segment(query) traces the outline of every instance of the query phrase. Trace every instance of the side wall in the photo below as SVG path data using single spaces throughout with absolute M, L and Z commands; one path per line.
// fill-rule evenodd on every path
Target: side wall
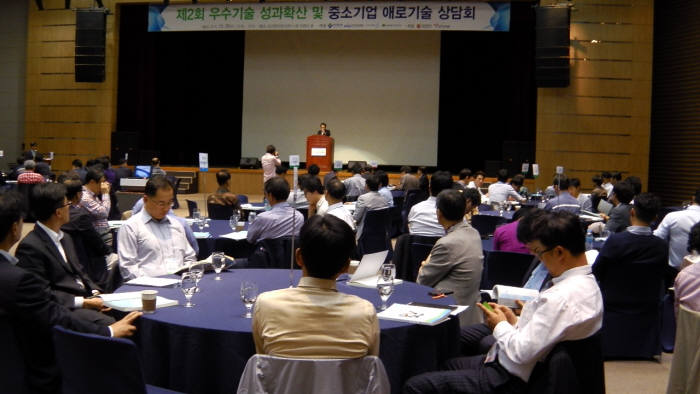
M 568 176 L 580 178 L 585 189 L 592 188 L 591 176 L 604 170 L 621 171 L 624 176 L 635 175 L 640 177 L 646 190 L 648 182 L 651 100 L 653 18 L 653 0 L 581 0 L 576 2 L 571 14 L 570 50 L 571 64 L 571 85 L 567 88 L 538 88 L 536 153 L 541 175 L 537 181 L 538 188 L 550 184 L 556 165 L 563 165 Z M 557 2 L 542 1 L 543 5 Z

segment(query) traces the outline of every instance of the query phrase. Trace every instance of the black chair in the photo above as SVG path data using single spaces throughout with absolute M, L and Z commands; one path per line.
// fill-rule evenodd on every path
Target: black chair
M 674 307 L 674 292 L 666 293 L 663 299 L 663 315 L 661 337 L 662 350 L 667 353 L 673 353 L 674 349 L 676 333 L 676 319 Z
M 414 189 L 406 192 L 404 196 L 404 202 L 401 213 L 402 219 L 402 229 L 403 233 L 408 233 L 408 215 L 413 205 L 417 203 L 425 200 L 429 197 L 427 193 L 418 189 Z
M 250 201 L 249 200 L 247 195 L 239 194 L 237 196 L 239 203 L 240 204 L 246 204 Z
M 271 239 L 264 239 L 257 242 L 252 253 L 248 259 L 247 264 L 247 268 L 289 268 L 292 255 L 292 237 L 289 236 Z M 295 241 L 295 249 L 300 244 L 297 238 Z M 295 259 L 294 267 L 299 268 Z
M 217 238 L 214 242 L 214 251 L 221 251 L 227 256 L 237 259 L 248 259 L 255 249 L 255 246 L 249 243 L 245 240 L 235 240 L 227 238 Z M 235 267 L 238 267 L 238 260 L 236 260 Z
M 497 285 L 517 286 L 518 287 L 522 286 L 527 279 L 526 275 L 532 264 L 535 257 L 529 254 L 500 251 L 491 251 L 486 256 L 482 273 L 480 289 L 490 289 Z
M 441 237 L 431 237 L 407 234 L 402 234 L 397 238 L 394 250 L 393 262 L 396 267 L 396 277 L 403 280 L 415 282 L 417 277 L 417 273 L 421 263 L 428 257 L 434 245 Z
M 179 209 L 180 205 L 178 200 L 177 197 L 179 189 L 180 184 L 182 180 L 182 178 L 176 178 L 176 179 L 174 183 L 174 194 L 173 198 L 174 202 L 172 209 Z
M 488 215 L 474 215 L 471 219 L 471 224 L 474 228 L 478 230 L 483 240 L 493 235 L 494 232 L 497 227 L 506 223 L 507 223 L 507 219 L 505 217 Z
M 309 208 L 307 207 L 303 208 L 297 208 L 297 212 L 298 210 L 302 215 L 304 219 L 304 221 L 306 221 L 308 217 L 308 214 Z
M 626 358 L 638 358 L 649 359 L 661 354 L 661 331 L 663 316 L 664 278 L 662 269 L 658 265 L 636 263 L 632 265 L 626 264 L 612 264 L 607 268 L 604 276 L 599 282 L 604 304 L 603 325 L 602 332 L 603 352 L 605 359 Z
M 26 203 L 26 215 L 23 222 L 32 222 L 30 223 L 36 222 L 36 218 L 34 216 L 31 204 L 30 196 L 36 184 L 21 184 L 17 183 L 17 191 L 21 194 L 23 198 Z
M 186 199 L 186 201 L 188 209 L 189 214 L 188 218 L 192 218 L 194 210 L 198 209 L 197 203 L 195 201 L 189 200 Z
M 390 236 L 393 238 L 398 236 L 403 233 L 403 220 L 402 215 L 404 200 L 404 196 L 394 197 L 393 200 L 394 204 L 391 210 L 391 227 Z
M 102 394 L 143 393 L 175 393 L 173 391 L 145 384 L 138 350 L 132 341 L 120 338 L 113 338 L 90 334 L 79 333 L 56 325 L 53 329 L 53 335 L 56 360 L 62 376 L 62 390 L 64 394 L 78 394 L 98 392 Z
M 527 393 L 532 394 L 605 394 L 605 384 L 604 367 L 602 354 L 601 333 L 599 332 L 589 337 L 581 340 L 560 342 L 551 350 L 544 361 L 537 363 L 528 382 Z
M 217 204 L 207 203 L 208 217 L 213 220 L 229 220 L 233 214 L 234 210 L 234 205 L 223 205 Z
M 366 254 L 389 250 L 387 259 L 391 259 L 393 254 L 391 246 L 390 229 L 391 225 L 390 208 L 367 211 L 364 218 L 364 223 L 362 233 L 357 243 L 357 249 L 360 257 Z
M 3 316 L 0 310 L 0 349 L 2 349 L 2 355 L 0 358 L 0 382 L 2 382 L 2 387 L 0 391 L 10 393 L 19 393 L 23 391 L 25 370 L 24 365 L 24 359 L 20 350 L 18 344 L 13 327 L 8 316 Z

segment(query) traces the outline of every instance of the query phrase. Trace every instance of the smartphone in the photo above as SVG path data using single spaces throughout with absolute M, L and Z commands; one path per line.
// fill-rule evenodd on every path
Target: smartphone
M 494 309 L 488 304 L 489 303 L 485 301 L 481 303 L 483 304 L 482 305 L 488 310 L 492 312 L 494 312 Z
M 438 296 L 442 294 L 447 295 L 455 293 L 451 290 L 447 289 L 443 289 L 437 288 L 439 289 L 434 289 L 429 292 L 428 294 L 432 296 Z

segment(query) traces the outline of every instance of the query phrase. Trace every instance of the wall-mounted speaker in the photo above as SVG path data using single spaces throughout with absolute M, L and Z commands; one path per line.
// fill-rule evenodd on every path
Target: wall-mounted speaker
M 536 51 L 535 55 L 536 67 L 536 87 L 569 87 L 570 79 L 569 51 L 570 43 L 570 10 L 568 6 L 535 7 L 536 25 Z
M 75 55 L 75 82 L 103 82 L 105 79 L 105 39 L 106 17 L 104 10 L 80 9 L 76 11 L 76 32 Z
M 252 169 L 261 168 L 261 163 L 259 159 L 255 157 L 242 157 L 240 160 L 240 168 L 243 169 Z

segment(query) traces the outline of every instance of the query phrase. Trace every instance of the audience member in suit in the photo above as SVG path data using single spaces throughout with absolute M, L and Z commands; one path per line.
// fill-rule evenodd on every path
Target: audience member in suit
M 640 178 L 636 176 L 629 176 L 623 181 L 625 182 L 631 185 L 632 185 L 634 192 L 634 196 L 635 196 L 639 195 L 642 191 L 642 183 Z
M 252 325 L 252 333 L 257 353 L 289 358 L 358 358 L 368 355 L 378 355 L 380 334 L 378 321 L 374 307 L 370 302 L 356 296 L 342 293 L 336 289 L 336 278 L 347 270 L 350 262 L 350 256 L 355 247 L 354 234 L 348 225 L 332 215 L 317 215 L 310 218 L 301 229 L 299 247 L 295 252 L 297 264 L 302 267 L 302 276 L 297 287 L 261 293 L 256 300 Z
M 18 175 L 17 180 L 18 184 L 39 184 L 45 182 L 45 178 L 40 173 L 35 172 L 36 164 L 33 160 L 26 160 L 24 163 L 24 171 Z
M 394 203 L 393 196 L 391 192 L 388 188 L 389 184 L 389 180 L 388 176 L 386 172 L 382 170 L 378 170 L 375 174 L 379 180 L 380 187 L 378 191 L 381 196 L 385 199 L 389 207 L 393 207 Z
M 325 187 L 326 191 L 325 198 L 328 203 L 328 207 L 326 214 L 334 216 L 340 219 L 350 226 L 354 232 L 356 229 L 356 225 L 352 215 L 348 209 L 344 206 L 343 201 L 346 190 L 344 183 L 335 177 L 327 183 Z
M 95 230 L 90 213 L 80 204 L 82 193 L 82 185 L 76 174 L 74 179 L 66 179 L 63 183 L 66 187 L 66 196 L 71 204 L 69 208 L 70 218 L 69 222 L 61 226 L 61 230 L 70 235 L 73 239 L 77 258 L 91 279 L 107 292 L 115 290 L 112 280 L 113 266 L 108 266 L 108 262 L 116 263 L 116 259 L 108 260 L 112 252 L 111 248 L 104 243 L 100 234 Z
M 464 213 L 466 209 L 466 200 L 461 192 L 455 190 L 447 189 L 439 193 L 436 200 L 436 209 L 438 221 L 446 231 L 446 235 L 440 238 L 433 247 L 428 257 L 421 263 L 416 282 L 427 286 L 454 291 L 454 297 L 459 305 L 468 305 L 472 306 L 480 300 L 479 286 L 482 274 L 483 258 L 482 244 L 479 232 L 463 220 Z M 460 314 L 460 323 L 463 326 L 482 322 L 481 313 L 476 308 L 470 307 L 464 312 Z
M 30 150 L 27 151 L 23 153 L 24 160 L 32 160 L 36 162 L 41 161 L 43 160 L 43 156 L 42 154 L 38 152 L 38 143 L 34 142 L 33 141 L 30 145 Z
M 336 172 L 332 169 L 331 170 L 327 172 L 323 179 L 323 184 L 324 186 L 328 184 L 332 179 L 337 178 L 337 176 Z
M 161 168 L 160 165 L 160 160 L 158 157 L 154 157 L 151 161 L 151 172 L 150 176 L 152 177 L 158 175 L 166 176 L 167 175 L 166 171 Z
M 8 174 L 8 179 L 11 180 L 17 180 L 18 176 L 25 170 L 24 167 L 24 157 L 18 157 L 16 161 L 16 165 L 12 171 Z
M 147 181 L 144 193 L 144 208 L 125 222 L 120 228 L 118 234 L 118 248 L 119 262 L 122 276 L 126 279 L 144 276 L 157 276 L 177 271 L 183 267 L 196 261 L 196 253 L 188 242 L 183 224 L 178 220 L 168 214 L 173 204 L 174 192 L 174 185 L 165 176 L 154 176 Z
M 669 243 L 669 265 L 678 271 L 681 267 L 682 260 L 686 253 L 687 243 L 691 228 L 700 221 L 700 188 L 698 188 L 692 198 L 693 202 L 689 207 L 681 211 L 671 212 L 666 215 L 654 232 L 654 235 L 663 239 Z
M 374 173 L 366 179 L 366 188 L 367 192 L 359 196 L 353 216 L 354 220 L 357 225 L 357 238 L 359 239 L 362 233 L 364 226 L 364 220 L 368 211 L 383 209 L 389 207 L 386 201 L 382 195 L 378 193 L 379 185 L 379 178 Z
M 71 204 L 66 197 L 66 187 L 62 184 L 49 183 L 36 186 L 30 196 L 31 206 L 37 221 L 35 227 L 20 243 L 16 251 L 16 256 L 19 260 L 18 266 L 26 269 L 45 281 L 55 298 L 64 306 L 71 309 L 75 315 L 90 321 L 106 325 L 114 323 L 114 319 L 100 312 L 103 308 L 102 299 L 95 296 L 102 292 L 102 288 L 89 277 L 84 268 L 79 262 L 71 236 L 61 231 L 61 226 L 69 222 L 69 208 Z
M 295 209 L 286 201 L 289 195 L 290 191 L 289 185 L 285 179 L 281 177 L 274 177 L 265 182 L 264 189 L 265 197 L 269 202 L 272 207 L 269 211 L 263 212 L 256 216 L 256 220 L 250 225 L 247 235 L 247 239 L 249 243 L 254 244 L 263 239 L 271 239 L 289 236 L 297 236 L 304 221 L 303 215 Z
M 330 129 L 325 128 L 327 127 L 325 123 L 321 123 L 320 125 L 320 129 L 317 131 L 317 135 L 322 135 L 330 137 L 331 133 Z
M 625 182 L 617 182 L 613 188 L 613 192 L 608 201 L 614 205 L 610 212 L 610 215 L 600 214 L 606 220 L 605 229 L 612 232 L 620 232 L 625 230 L 630 224 L 630 210 L 631 206 L 629 204 L 634 197 L 634 191 L 633 186 Z
M 565 210 L 575 214 L 579 214 L 581 207 L 576 197 L 569 193 L 570 187 L 570 180 L 565 174 L 557 174 L 554 178 L 552 184 L 557 195 L 556 197 L 548 201 L 545 207 L 545 210 L 550 210 L 554 211 L 559 210 Z
M 473 179 L 472 172 L 470 169 L 465 168 L 460 171 L 458 176 L 459 180 L 456 182 L 459 183 L 462 187 L 462 189 L 466 188 Z
M 42 175 L 45 179 L 52 178 L 54 175 L 51 171 L 50 167 L 48 163 L 44 161 L 37 161 L 36 164 L 34 171 L 38 174 Z
M 357 162 L 351 169 L 353 176 L 342 181 L 346 187 L 346 196 L 353 198 L 358 197 L 366 191 L 365 186 L 366 180 L 362 176 L 362 166 Z
M 411 166 L 402 166 L 400 170 L 400 177 L 401 175 L 400 182 L 397 188 L 399 190 L 407 191 L 417 189 L 419 188 L 418 180 L 415 176 L 411 174 Z
M 518 229 L 518 237 L 545 265 L 553 278 L 553 286 L 543 291 L 535 298 L 525 303 L 518 318 L 511 309 L 491 302 L 492 311 L 477 303 L 484 315 L 485 321 L 496 341 L 487 354 L 475 355 L 448 360 L 443 372 L 429 372 L 410 378 L 404 387 L 403 393 L 517 393 L 526 391 L 526 385 L 537 362 L 545 358 L 558 342 L 587 338 L 599 331 L 602 325 L 603 305 L 602 296 L 585 258 L 585 242 L 579 219 L 572 213 L 565 211 L 547 211 L 537 210 L 521 220 Z M 483 340 L 489 330 L 483 330 L 483 324 L 462 328 L 462 337 L 474 343 L 464 343 L 463 349 L 475 349 L 475 344 Z
M 696 223 L 691 229 L 688 241 L 688 250 L 691 254 L 685 258 L 684 265 L 686 265 L 678 274 L 675 279 L 674 287 L 675 293 L 675 304 L 676 314 L 678 311 L 678 306 L 681 305 L 692 310 L 700 312 L 700 263 L 699 265 L 700 258 L 699 254 L 700 250 L 700 223 Z
M 106 182 L 103 170 L 99 164 L 88 168 L 83 187 L 83 191 L 80 203 L 90 215 L 94 228 L 101 236 L 106 244 L 112 246 L 112 235 L 109 228 L 108 220 L 112 202 L 110 195 L 110 184 Z
M 226 170 L 222 170 L 216 173 L 217 182 L 219 186 L 215 193 L 208 196 L 207 201 L 208 204 L 212 204 L 228 206 L 233 206 L 234 211 L 240 209 L 240 204 L 237 195 L 230 191 L 230 182 L 231 176 Z
M 50 291 L 46 282 L 33 274 L 16 265 L 18 260 L 9 253 L 10 248 L 21 238 L 23 208 L 20 195 L 13 192 L 8 192 L 0 195 L 0 317 L 7 320 L 13 328 L 15 339 L 24 361 L 24 393 L 54 393 L 60 391 L 60 380 L 53 356 L 51 337 L 51 329 L 55 324 L 77 331 L 107 336 L 124 337 L 131 336 L 137 328 L 132 323 L 142 312 L 132 312 L 123 319 L 108 326 L 100 325 L 74 316 L 69 309 L 57 302 Z
M 72 167 L 71 172 L 72 172 L 76 173 L 79 177 L 81 183 L 85 183 L 85 177 L 87 173 L 87 171 L 83 166 L 83 162 L 79 159 L 74 159 L 72 162 Z
M 509 200 L 523 201 L 526 199 L 514 190 L 512 186 L 506 183 L 508 179 L 508 169 L 502 169 L 498 171 L 496 183 L 489 185 L 488 191 L 490 202 L 501 202 Z
M 529 211 L 524 209 L 518 209 L 513 215 L 512 222 L 501 226 L 495 230 L 493 238 L 493 247 L 495 251 L 502 251 L 518 253 L 529 254 L 529 250 L 526 245 L 518 240 L 517 235 L 517 230 L 519 222 Z
M 631 225 L 621 232 L 609 236 L 592 267 L 593 272 L 603 292 L 604 301 L 606 301 L 606 290 L 624 288 L 623 283 L 610 283 L 611 279 L 608 273 L 613 270 L 612 280 L 619 280 L 621 269 L 626 272 L 624 281 L 628 283 L 643 283 L 648 284 L 655 277 L 658 281 L 658 299 L 656 303 L 660 303 L 663 292 L 663 279 L 668 259 L 668 246 L 665 241 L 653 235 L 649 224 L 655 219 L 661 204 L 660 200 L 652 194 L 644 193 L 637 196 L 633 206 L 630 210 L 630 219 Z M 647 288 L 643 293 L 652 290 Z M 616 188 L 622 183 L 617 183 Z
M 438 171 L 431 177 L 429 186 L 430 194 L 429 198 L 414 205 L 411 209 L 408 215 L 408 225 L 410 234 L 417 235 L 435 237 L 441 237 L 446 234 L 443 227 L 438 221 L 436 211 L 436 197 L 442 191 L 451 188 L 453 181 L 450 173 L 446 171 Z
M 120 182 L 122 178 L 128 178 L 133 175 L 133 171 L 127 165 L 127 160 L 123 158 L 118 161 L 118 164 L 116 168 L 114 168 L 115 178 L 115 183 L 112 185 L 115 190 L 121 190 L 121 182 Z
M 324 195 L 325 194 L 325 190 L 318 177 L 311 176 L 304 179 L 302 186 L 306 200 L 308 201 L 309 206 L 308 217 L 318 214 L 319 215 L 323 215 L 327 212 L 329 205 Z

